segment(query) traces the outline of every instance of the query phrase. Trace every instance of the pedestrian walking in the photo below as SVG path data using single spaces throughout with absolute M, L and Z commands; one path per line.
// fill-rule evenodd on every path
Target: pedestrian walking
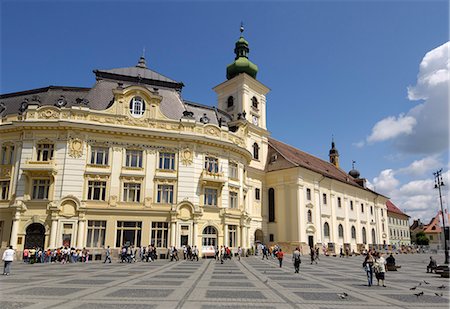
M 282 267 L 283 257 L 284 257 L 284 253 L 280 247 L 279 250 L 277 252 L 277 254 L 276 254 L 279 261 L 280 268 Z
M 369 253 L 368 256 L 367 254 L 363 263 L 364 270 L 366 271 L 367 278 L 369 287 L 373 285 L 373 268 L 374 260 L 373 256 Z
M 225 251 L 225 247 L 223 246 L 221 246 L 220 251 L 220 261 L 222 265 L 224 262 Z
M 314 248 L 312 247 L 310 247 L 310 255 L 311 263 L 312 265 L 315 260 L 316 263 L 317 265 L 316 257 L 315 259 L 316 252 Z
M 294 250 L 292 258 L 294 263 L 295 273 L 299 273 L 299 270 L 301 262 L 301 255 L 298 247 Z
M 6 249 L 3 254 L 2 260 L 4 261 L 4 268 L 3 275 L 10 275 L 11 270 L 11 266 L 13 261 L 15 257 L 15 251 L 14 251 L 12 246 L 9 246 L 9 249 Z
M 194 260 L 198 261 L 199 251 L 196 245 L 195 244 L 192 250 L 192 260 Z
M 240 262 L 240 260 L 242 253 L 242 248 L 239 246 L 237 251 L 238 255 L 238 259 Z
M 113 262 L 111 260 L 111 251 L 110 246 L 107 246 L 105 253 L 105 258 L 104 262 L 105 264 L 108 260 L 109 263 Z

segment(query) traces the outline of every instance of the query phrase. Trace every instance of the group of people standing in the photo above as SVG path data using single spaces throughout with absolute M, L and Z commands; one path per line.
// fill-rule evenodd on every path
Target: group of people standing
M 25 248 L 23 252 L 23 262 L 28 264 L 41 263 L 54 263 L 58 262 L 62 264 L 68 263 L 87 262 L 89 261 L 89 251 L 85 248 L 81 249 L 65 247 L 59 247 L 61 248 L 43 250 L 42 248 Z

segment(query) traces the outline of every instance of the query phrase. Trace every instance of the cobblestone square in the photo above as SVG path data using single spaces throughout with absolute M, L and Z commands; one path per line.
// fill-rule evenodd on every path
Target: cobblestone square
M 303 257 L 299 275 L 295 273 L 288 254 L 281 269 L 276 259 L 262 260 L 260 256 L 229 260 L 223 264 L 211 259 L 196 261 L 185 261 L 171 262 L 164 260 L 148 263 L 121 264 L 117 262 L 105 264 L 99 262 L 68 264 L 39 264 L 29 265 L 14 261 L 12 275 L 0 277 L 0 309 L 23 308 L 103 308 L 248 308 L 371 308 L 449 308 L 449 281 L 435 274 L 426 274 L 426 265 L 430 255 L 424 254 L 396 255 L 397 264 L 403 266 L 399 271 L 386 273 L 386 288 L 376 286 L 368 287 L 365 274 L 361 266 L 363 260 L 362 256 L 345 258 L 333 257 L 321 257 L 319 263 L 311 265 L 307 256 Z M 338 295 L 344 292 L 348 294 L 344 299 Z M 415 296 L 423 290 L 423 295 Z M 446 289 L 439 289 L 443 284 Z

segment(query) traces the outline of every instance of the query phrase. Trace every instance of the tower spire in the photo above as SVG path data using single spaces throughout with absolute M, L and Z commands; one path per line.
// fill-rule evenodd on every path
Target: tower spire
M 258 71 L 258 67 L 248 59 L 249 49 L 249 45 L 247 41 L 243 38 L 244 27 L 243 22 L 241 22 L 240 29 L 240 37 L 236 43 L 235 42 L 235 47 L 234 51 L 235 55 L 235 61 L 231 64 L 227 66 L 227 79 L 230 79 L 242 73 L 245 73 L 252 77 L 256 79 L 256 76 Z
M 330 148 L 329 154 L 329 158 L 330 162 L 338 168 L 339 168 L 339 155 L 338 151 L 335 146 L 334 137 L 334 135 L 332 135 L 331 150 Z

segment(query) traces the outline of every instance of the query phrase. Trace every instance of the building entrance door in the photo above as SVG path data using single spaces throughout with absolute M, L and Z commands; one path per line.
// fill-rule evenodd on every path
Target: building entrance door
M 314 237 L 311 235 L 309 235 L 308 238 L 308 244 L 310 248 L 313 247 L 314 247 Z
M 180 236 L 180 246 L 185 246 L 189 245 L 189 234 L 190 230 L 188 225 L 182 225 L 180 228 L 181 231 Z
M 38 223 L 33 223 L 27 227 L 26 232 L 25 240 L 25 244 L 24 248 L 39 248 L 44 249 L 45 237 L 45 228 L 42 224 Z

